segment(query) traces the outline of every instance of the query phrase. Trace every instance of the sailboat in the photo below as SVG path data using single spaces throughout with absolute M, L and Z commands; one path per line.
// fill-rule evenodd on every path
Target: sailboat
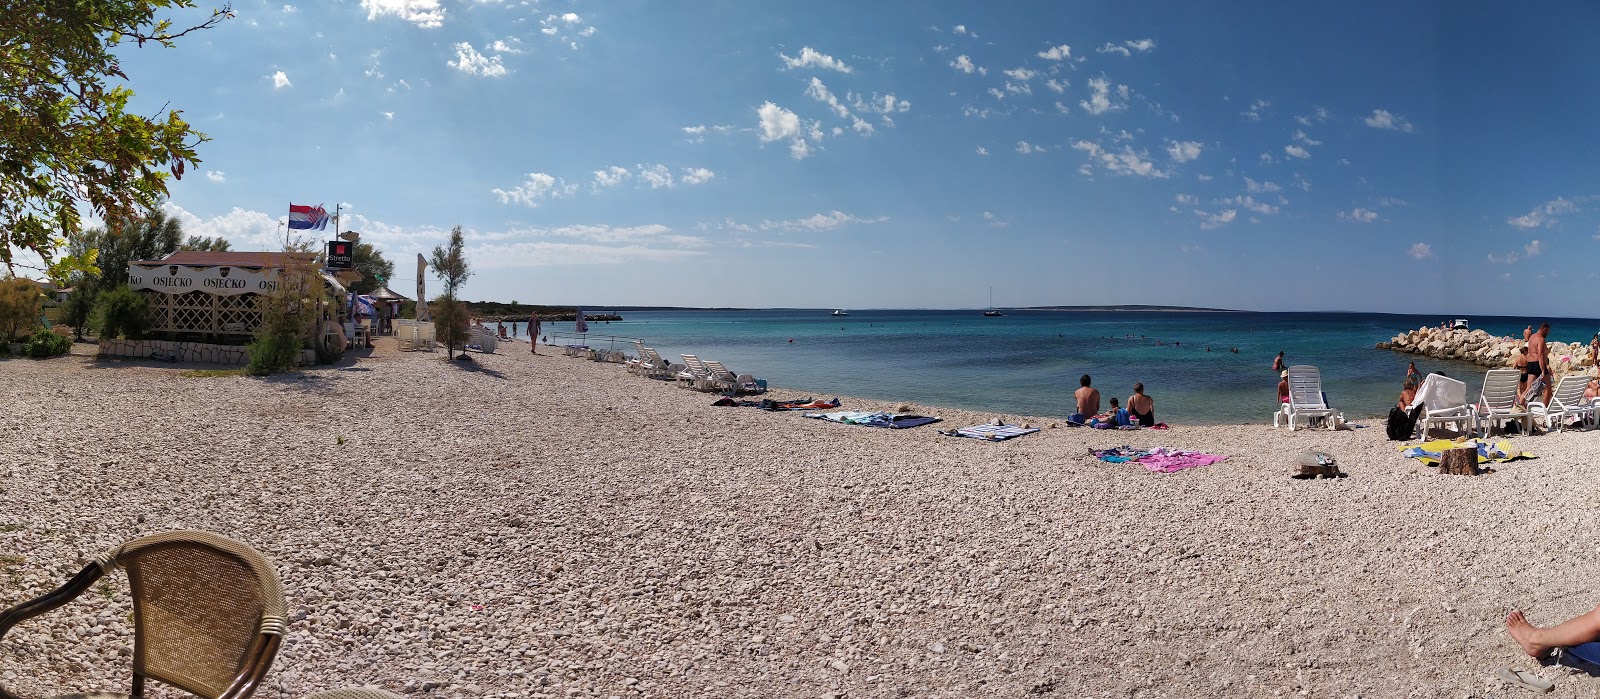
M 847 316 L 850 314 L 843 309 L 837 309 L 830 314 L 833 316 Z
M 993 307 L 993 289 L 991 285 L 989 289 L 990 293 L 990 300 L 989 309 L 984 311 L 982 315 L 986 317 L 1000 317 L 1005 315 Z

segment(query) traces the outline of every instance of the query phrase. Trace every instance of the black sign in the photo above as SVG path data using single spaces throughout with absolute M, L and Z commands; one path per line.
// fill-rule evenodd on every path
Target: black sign
M 329 241 L 326 247 L 326 267 L 331 268 L 348 269 L 353 267 L 354 244 L 347 241 Z

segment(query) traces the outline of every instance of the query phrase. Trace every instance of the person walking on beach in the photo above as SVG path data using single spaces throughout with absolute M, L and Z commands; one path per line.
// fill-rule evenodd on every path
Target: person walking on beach
M 1528 357 L 1524 370 L 1525 375 L 1529 384 L 1541 381 L 1543 389 L 1542 398 L 1544 403 L 1548 405 L 1550 401 L 1551 387 L 1548 374 L 1549 366 L 1547 355 L 1547 339 L 1550 327 L 1548 322 L 1543 322 L 1536 333 L 1531 326 L 1525 328 L 1524 339 L 1527 343 Z
M 537 346 L 540 335 L 541 322 L 537 314 L 531 314 L 529 319 L 530 341 L 531 349 L 533 354 L 537 355 Z
M 1274 373 L 1280 373 L 1286 370 L 1285 352 L 1280 350 L 1275 359 L 1273 365 L 1273 369 Z
M 1142 383 L 1136 383 L 1133 388 L 1134 392 L 1126 401 L 1126 406 L 1132 421 L 1136 424 L 1143 427 L 1150 427 L 1156 424 L 1153 411 L 1153 399 L 1144 394 L 1144 388 Z
M 1525 346 L 1519 348 L 1512 366 L 1519 372 L 1519 379 L 1517 395 L 1517 401 L 1520 406 L 1523 399 L 1523 395 L 1526 387 L 1528 376 L 1526 369 L 1528 358 L 1528 348 Z
M 1077 411 L 1074 416 L 1074 422 L 1084 422 L 1089 418 L 1099 413 L 1100 402 L 1101 396 L 1099 390 L 1091 387 L 1091 377 L 1087 374 L 1080 377 L 1080 388 L 1074 393 Z

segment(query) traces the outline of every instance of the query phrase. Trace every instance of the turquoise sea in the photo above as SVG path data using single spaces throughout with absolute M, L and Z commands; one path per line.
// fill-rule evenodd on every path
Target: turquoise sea
M 1289 363 L 1319 366 L 1330 402 L 1351 417 L 1383 416 L 1394 403 L 1411 356 L 1373 348 L 1403 331 L 1444 321 L 1438 316 L 1343 313 L 1005 311 L 1005 317 L 983 317 L 978 310 L 850 310 L 847 317 L 832 317 L 829 309 L 807 310 L 727 310 L 619 311 L 624 321 L 590 323 L 589 346 L 607 347 L 603 335 L 640 338 L 671 360 L 684 353 L 721 361 L 731 370 L 823 396 L 842 395 L 1044 417 L 1064 417 L 1073 411 L 1071 395 L 1087 372 L 1104 396 L 1125 400 L 1138 381 L 1155 400 L 1158 419 L 1175 424 L 1227 424 L 1270 421 L 1278 376 L 1270 370 L 1274 356 L 1282 349 Z M 1437 370 L 1466 380 L 1474 398 L 1485 369 L 1470 364 L 1421 359 L 1417 365 L 1424 374 Z M 1552 319 L 1551 341 L 1588 341 L 1599 325 L 1591 319 Z M 1525 325 L 1545 319 L 1470 317 L 1473 328 L 1520 338 Z M 574 323 L 544 323 L 544 332 L 571 333 Z

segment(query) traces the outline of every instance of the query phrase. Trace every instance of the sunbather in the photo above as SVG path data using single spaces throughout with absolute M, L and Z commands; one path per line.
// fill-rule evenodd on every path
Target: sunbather
M 1153 412 L 1153 399 L 1145 395 L 1142 383 L 1135 383 L 1134 388 L 1134 394 L 1127 399 L 1127 408 L 1131 421 L 1141 426 L 1149 427 L 1156 424 Z
M 1600 640 L 1600 606 L 1587 612 L 1549 627 L 1535 627 L 1528 622 L 1521 611 L 1514 611 L 1506 618 L 1506 625 L 1510 634 L 1528 655 L 1537 658 L 1542 657 L 1555 648 L 1567 647 Z

